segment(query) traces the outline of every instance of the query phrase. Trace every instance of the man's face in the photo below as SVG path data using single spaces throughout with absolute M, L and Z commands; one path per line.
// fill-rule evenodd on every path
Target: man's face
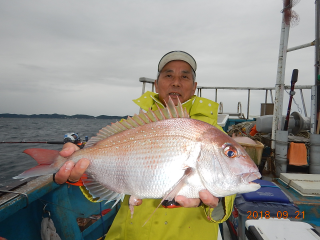
M 197 85 L 197 83 L 193 81 L 192 69 L 190 65 L 184 61 L 176 60 L 177 61 L 172 61 L 166 64 L 161 71 L 158 80 L 155 81 L 155 85 L 156 91 L 159 95 L 159 99 L 163 104 L 168 103 L 169 97 L 170 96 L 176 106 L 178 103 L 178 97 L 181 103 L 182 103 L 190 99 L 194 95 Z

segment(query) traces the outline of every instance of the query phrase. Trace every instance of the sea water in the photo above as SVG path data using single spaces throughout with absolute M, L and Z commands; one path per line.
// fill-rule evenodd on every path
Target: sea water
M 78 134 L 83 141 L 87 135 L 89 139 L 97 134 L 100 129 L 120 119 L 59 119 L 15 118 L 0 118 L 0 188 L 16 185 L 20 180 L 11 179 L 24 171 L 37 165 L 37 162 L 28 155 L 23 153 L 24 150 L 30 148 L 43 148 L 55 150 L 61 150 L 63 145 L 59 144 L 31 143 L 1 143 L 4 142 L 11 142 L 30 141 L 34 142 L 63 141 L 65 134 L 74 132 Z

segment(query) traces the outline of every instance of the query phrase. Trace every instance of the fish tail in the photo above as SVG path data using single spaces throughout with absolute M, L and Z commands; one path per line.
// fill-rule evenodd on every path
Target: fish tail
M 64 158 L 59 155 L 59 151 L 55 150 L 42 149 L 38 148 L 30 148 L 32 149 L 27 149 L 23 151 L 25 153 L 29 155 L 33 158 L 38 162 L 38 165 L 22 173 L 15 177 L 12 178 L 17 179 L 23 179 L 36 176 L 47 175 L 57 172 L 64 163 L 66 160 L 66 158 Z

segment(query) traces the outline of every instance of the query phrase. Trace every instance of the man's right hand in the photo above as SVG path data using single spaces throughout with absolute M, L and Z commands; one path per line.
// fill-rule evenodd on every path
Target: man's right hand
M 58 184 L 62 184 L 66 182 L 67 181 L 73 182 L 77 182 L 83 174 L 89 165 L 90 161 L 84 158 L 79 160 L 75 165 L 73 161 L 67 161 L 59 170 L 55 175 L 55 182 Z M 74 153 L 74 152 L 79 150 L 80 148 L 74 144 L 69 142 L 65 144 L 59 154 L 63 157 L 68 157 Z

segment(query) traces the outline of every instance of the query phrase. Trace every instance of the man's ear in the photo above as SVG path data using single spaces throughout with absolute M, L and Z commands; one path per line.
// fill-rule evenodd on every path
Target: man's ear
M 197 82 L 194 82 L 194 87 L 193 85 L 194 89 L 193 88 L 194 92 L 193 94 L 195 94 L 195 92 L 197 88 Z
M 154 85 L 155 85 L 155 89 L 156 93 L 160 93 L 158 91 L 158 83 L 157 82 L 159 81 L 155 80 Z

